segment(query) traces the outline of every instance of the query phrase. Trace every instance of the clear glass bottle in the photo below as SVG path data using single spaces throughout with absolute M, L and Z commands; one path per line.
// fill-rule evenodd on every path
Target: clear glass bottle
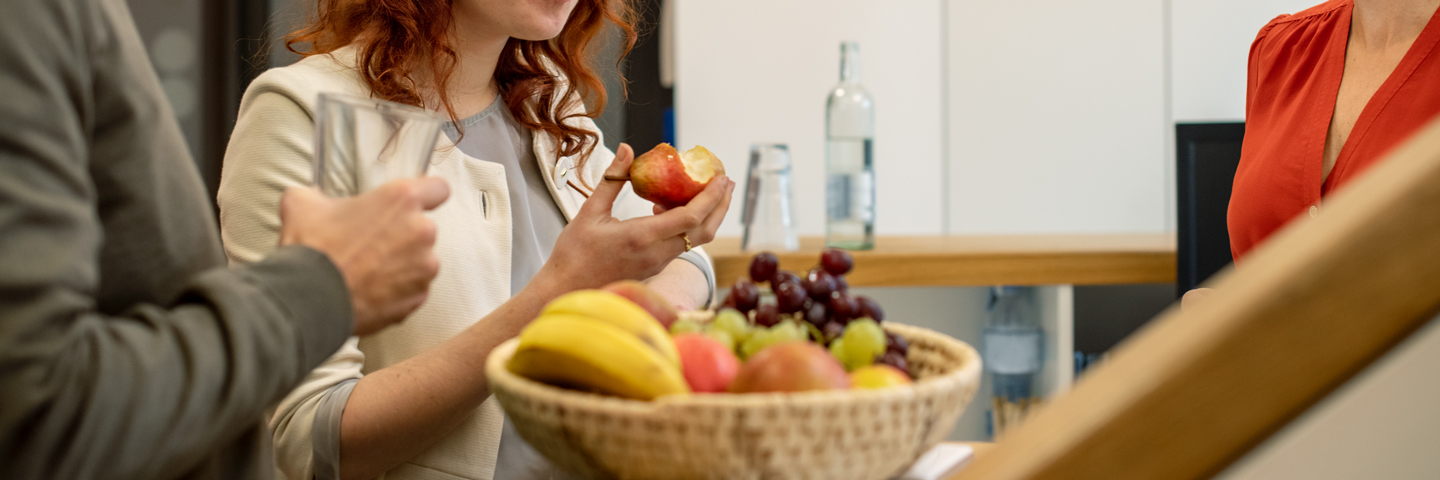
M 989 322 L 983 333 L 983 366 L 992 376 L 993 395 L 991 417 L 994 437 L 998 439 L 1007 431 L 1016 427 L 1028 414 L 1030 409 L 1039 403 L 1032 393 L 1034 379 L 1042 367 L 1044 335 L 1039 325 L 1038 299 L 1034 287 L 992 287 L 988 303 Z
M 826 245 L 851 250 L 869 250 L 874 246 L 875 186 L 873 167 L 874 107 L 872 98 L 860 83 L 859 49 L 857 41 L 846 41 L 841 44 L 840 84 L 828 95 L 826 113 L 827 226 L 826 231 Z

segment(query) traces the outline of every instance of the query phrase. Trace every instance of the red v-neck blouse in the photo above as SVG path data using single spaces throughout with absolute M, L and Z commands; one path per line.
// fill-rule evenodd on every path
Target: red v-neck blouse
M 1351 0 L 1334 0 L 1293 15 L 1283 15 L 1271 21 L 1259 33 L 1250 50 L 1248 76 L 1245 137 L 1228 210 L 1228 227 L 1233 256 L 1238 260 L 1293 218 L 1318 214 L 1323 198 L 1359 175 L 1440 111 L 1440 52 L 1436 52 L 1440 36 L 1440 11 L 1436 12 L 1390 76 L 1364 106 L 1327 179 L 1322 184 L 1322 164 L 1327 135 L 1344 68 L 1353 5 Z

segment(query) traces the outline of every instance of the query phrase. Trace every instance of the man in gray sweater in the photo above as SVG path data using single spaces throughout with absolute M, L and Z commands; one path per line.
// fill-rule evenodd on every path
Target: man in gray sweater
M 171 478 L 269 478 L 274 470 L 263 412 L 353 334 L 364 334 L 394 323 L 421 303 L 439 266 L 433 254 L 434 225 L 423 216 L 448 196 L 448 186 L 436 179 L 402 180 L 353 199 L 327 199 L 309 190 L 291 190 L 282 201 L 282 248 L 266 260 L 244 267 L 226 268 L 210 205 L 123 0 L 0 0 L 0 479 Z

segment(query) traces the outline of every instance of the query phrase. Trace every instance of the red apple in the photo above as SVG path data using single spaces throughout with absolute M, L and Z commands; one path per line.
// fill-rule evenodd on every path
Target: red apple
M 813 390 L 849 389 L 849 379 L 841 364 L 824 349 L 815 344 L 805 341 L 788 341 L 773 345 L 754 354 L 742 365 L 739 372 L 730 384 L 729 391 L 735 393 L 766 392 L 793 392 Z
M 621 280 L 606 285 L 600 289 L 619 295 L 635 303 L 651 314 L 667 329 L 679 318 L 678 312 L 668 300 L 641 282 L 633 280 Z
M 740 364 L 735 354 L 721 342 L 703 334 L 679 334 L 672 338 L 681 360 L 681 367 L 684 378 L 694 392 L 724 392 L 737 374 Z
M 662 143 L 636 158 L 631 165 L 629 173 L 634 190 L 638 196 L 668 209 L 672 209 L 686 204 L 706 187 L 714 177 L 725 174 L 724 166 L 710 151 L 699 145 L 681 154 L 669 143 Z

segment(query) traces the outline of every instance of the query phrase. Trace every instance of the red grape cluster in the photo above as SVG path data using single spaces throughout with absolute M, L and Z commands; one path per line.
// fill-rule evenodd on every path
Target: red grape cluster
M 845 276 L 855 266 L 850 252 L 834 248 L 827 248 L 821 252 L 818 265 L 801 277 L 789 271 L 780 270 L 777 255 L 765 251 L 754 256 L 749 267 L 749 277 L 737 280 L 724 300 L 722 308 L 734 308 L 752 319 L 755 324 L 766 327 L 774 326 L 787 316 L 814 325 L 820 343 L 828 345 L 842 335 L 851 320 L 869 318 L 882 323 L 885 313 L 878 303 L 869 297 L 850 294 Z M 909 347 L 903 338 L 892 334 L 886 334 L 886 351 L 876 362 L 890 365 L 908 373 L 905 357 Z M 762 301 L 761 284 L 768 284 L 775 302 Z

